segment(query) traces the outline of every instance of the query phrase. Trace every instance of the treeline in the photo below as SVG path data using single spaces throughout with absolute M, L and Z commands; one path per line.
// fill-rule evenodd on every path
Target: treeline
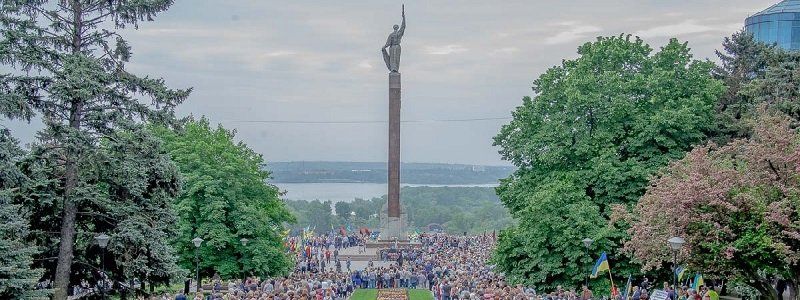
M 435 224 L 452 233 L 479 233 L 501 229 L 513 224 L 513 220 L 500 202 L 493 188 L 481 187 L 403 187 L 401 191 L 401 203 L 407 213 L 411 230 L 425 231 L 430 224 Z M 355 199 L 351 202 L 337 202 L 314 200 L 286 200 L 287 205 L 297 218 L 295 230 L 308 227 L 316 228 L 317 233 L 327 233 L 333 228 L 338 229 L 342 227 L 356 230 L 363 226 L 378 230 L 380 210 L 387 200 L 385 196 L 368 199 Z
M 365 162 L 277 162 L 268 164 L 269 169 L 272 173 L 275 183 L 313 183 L 328 182 L 341 183 L 352 182 L 375 183 L 387 183 L 387 168 L 386 163 Z M 500 178 L 506 177 L 514 171 L 514 167 L 498 166 L 479 166 L 456 164 L 409 163 L 403 163 L 401 167 L 401 183 L 416 184 L 496 184 Z
M 519 224 L 501 233 L 494 262 L 512 281 L 536 284 L 546 289 L 560 285 L 577 287 L 587 276 L 586 268 L 601 251 L 606 251 L 614 274 L 647 274 L 671 283 L 673 256 L 692 273 L 702 273 L 707 281 L 725 281 L 731 289 L 754 290 L 764 298 L 778 298 L 774 282 L 786 282 L 796 292 L 800 275 L 797 255 L 800 251 L 800 183 L 798 175 L 800 168 L 800 138 L 796 129 L 800 119 L 800 54 L 757 42 L 750 34 L 740 32 L 726 39 L 718 53 L 721 64 L 694 59 L 687 44 L 674 39 L 656 51 L 636 36 L 600 37 L 579 47 L 577 56 L 547 70 L 534 81 L 535 97 L 526 97 L 494 140 L 504 158 L 518 167 L 513 175 L 503 180 L 497 194 Z M 667 240 L 675 235 L 687 241 L 675 254 L 671 251 Z M 593 287 L 608 287 L 608 280 L 600 277 Z M 593 238 L 587 257 L 582 239 Z

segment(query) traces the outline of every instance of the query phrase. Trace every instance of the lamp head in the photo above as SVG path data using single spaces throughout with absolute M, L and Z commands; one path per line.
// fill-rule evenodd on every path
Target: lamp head
M 197 237 L 193 239 L 192 238 L 192 242 L 196 248 L 199 248 L 204 240 L 202 238 L 198 237 Z
M 683 238 L 679 237 L 673 237 L 668 240 L 668 242 L 670 247 L 673 251 L 677 251 L 680 250 L 685 242 L 685 241 Z
M 95 239 L 100 247 L 102 248 L 106 248 L 108 244 L 110 237 L 107 235 L 103 233 L 101 233 L 101 234 L 95 237 Z

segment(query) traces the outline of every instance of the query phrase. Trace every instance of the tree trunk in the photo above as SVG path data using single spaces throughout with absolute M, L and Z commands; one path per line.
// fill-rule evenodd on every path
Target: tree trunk
M 74 202 L 70 198 L 70 193 L 74 188 L 77 175 L 74 161 L 71 160 L 67 162 L 65 191 L 64 202 L 64 213 L 62 219 L 58 260 L 56 270 L 54 283 L 55 291 L 53 299 L 62 300 L 67 298 L 73 256 L 73 252 L 75 233 L 75 220 L 77 209 Z
M 55 290 L 53 297 L 54 300 L 63 300 L 67 299 L 70 280 L 76 230 L 75 229 L 75 220 L 77 212 L 76 203 L 72 200 L 72 195 L 78 180 L 77 159 L 78 153 L 74 153 L 74 150 L 68 150 L 66 154 L 64 194 L 64 212 L 62 218 L 58 258 L 55 276 L 54 285 Z M 70 3 L 73 15 L 73 26 L 72 53 L 80 53 L 82 45 L 82 8 L 78 0 L 72 0 Z M 76 131 L 80 130 L 81 124 L 83 104 L 80 99 L 76 99 L 71 103 L 69 124 L 70 128 Z
M 754 283 L 754 287 L 761 293 L 761 299 L 772 300 L 776 300 L 781 299 L 776 290 L 770 281 L 766 279 L 762 279 Z
M 54 282 L 55 286 L 54 300 L 62 300 L 67 298 L 73 257 L 74 245 L 76 231 L 75 228 L 75 221 L 77 210 L 76 205 L 72 198 L 72 195 L 77 183 L 78 176 L 77 171 L 76 153 L 67 153 L 65 172 L 64 199 L 64 210 L 62 220 L 58 259 Z M 75 129 L 80 127 L 80 111 L 83 106 L 78 103 L 73 106 L 71 115 L 70 126 Z

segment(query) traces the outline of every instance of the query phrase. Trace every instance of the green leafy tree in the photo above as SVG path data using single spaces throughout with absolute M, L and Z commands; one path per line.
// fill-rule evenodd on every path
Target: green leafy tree
M 800 266 L 798 262 L 800 246 L 800 214 L 800 183 L 797 172 L 800 167 L 800 137 L 785 114 L 761 110 L 751 126 L 754 133 L 748 138 L 736 139 L 721 148 L 713 144 L 695 148 L 682 159 L 671 164 L 653 180 L 645 195 L 639 201 L 631 214 L 623 212 L 619 215 L 632 224 L 629 230 L 631 237 L 624 249 L 649 269 L 661 267 L 671 262 L 672 257 L 667 245 L 651 242 L 655 240 L 665 240 L 672 236 L 682 236 L 687 240 L 678 258 L 688 267 L 707 276 L 748 283 L 758 289 L 765 299 L 780 299 L 773 282 L 778 278 L 786 279 L 794 293 L 790 299 L 797 299 L 796 289 L 800 280 Z
M 47 299 L 48 291 L 35 290 L 36 286 L 43 274 L 43 269 L 33 269 L 33 257 L 39 252 L 36 246 L 29 241 L 29 226 L 25 218 L 26 214 L 21 205 L 14 204 L 11 200 L 29 180 L 19 169 L 18 164 L 24 154 L 7 130 L 0 130 L 0 252 L 4 254 L 0 256 L 0 298 L 7 299 Z
M 626 236 L 624 231 L 606 229 L 611 204 L 635 202 L 644 192 L 650 176 L 672 159 L 679 158 L 694 145 L 703 142 L 713 128 L 714 105 L 724 89 L 720 82 L 711 77 L 712 62 L 694 60 L 686 44 L 673 39 L 655 53 L 641 39 L 620 36 L 599 38 L 578 48 L 579 57 L 550 68 L 534 82 L 535 98 L 526 97 L 513 114 L 513 120 L 503 127 L 494 140 L 503 158 L 519 168 L 514 174 L 502 181 L 497 191 L 501 200 L 519 223 L 517 227 L 501 235 L 495 262 L 515 282 L 526 282 L 552 288 L 558 284 L 573 285 L 583 280 L 586 273 L 584 267 L 592 261 L 583 254 L 582 239 L 588 237 L 596 240 L 591 253 L 608 252 L 616 273 L 634 273 L 639 269 L 626 263 L 629 259 L 614 251 Z
M 336 228 L 342 224 L 337 223 L 331 209 L 332 203 L 331 201 L 325 201 L 315 200 L 313 201 L 299 200 L 287 201 L 287 205 L 292 213 L 297 219 L 294 229 L 297 231 L 308 228 L 312 230 L 317 234 L 322 234 L 329 233 L 331 229 Z
M 114 30 L 128 26 L 138 26 L 139 22 L 150 19 L 172 6 L 173 0 L 136 1 L 132 0 L 87 0 L 31 1 L 11 0 L 0 2 L 0 61 L 13 71 L 0 77 L 0 112 L 7 117 L 30 120 L 38 113 L 45 128 L 38 134 L 39 143 L 35 156 L 49 161 L 37 164 L 51 168 L 43 173 L 58 181 L 48 182 L 50 195 L 39 200 L 51 201 L 40 206 L 58 210 L 59 220 L 47 220 L 58 224 L 57 259 L 54 273 L 55 299 L 65 299 L 73 269 L 77 246 L 81 247 L 91 240 L 91 234 L 79 235 L 78 228 L 93 230 L 92 226 L 78 227 L 79 222 L 95 223 L 93 219 L 108 217 L 106 213 L 87 210 L 99 207 L 114 207 L 116 201 L 131 202 L 141 195 L 145 202 L 149 195 L 126 194 L 134 191 L 120 191 L 117 198 L 111 197 L 110 191 L 96 176 L 108 171 L 101 169 L 109 166 L 97 163 L 102 156 L 115 154 L 101 151 L 102 143 L 109 142 L 109 151 L 129 145 L 113 143 L 120 140 L 119 131 L 136 133 L 142 121 L 169 121 L 173 119 L 173 108 L 188 96 L 190 90 L 172 90 L 167 88 L 162 79 L 137 76 L 126 71 L 125 64 L 131 56 L 131 46 Z M 123 187 L 144 184 L 141 182 L 128 182 Z
M 351 206 L 350 204 L 346 202 L 340 201 L 341 202 L 336 202 L 334 205 L 334 210 L 337 216 L 341 218 L 342 218 L 342 220 L 346 222 L 350 218 L 352 210 L 351 211 Z
M 179 168 L 183 178 L 184 189 L 176 201 L 178 234 L 174 241 L 182 264 L 188 269 L 194 266 L 195 248 L 191 241 L 195 236 L 206 240 L 199 249 L 202 272 L 208 275 L 216 272 L 227 278 L 237 278 L 242 270 L 248 274 L 265 275 L 285 275 L 293 265 L 290 257 L 284 253 L 282 237 L 283 224 L 295 220 L 279 197 L 279 190 L 267 182 L 270 173 L 262 169 L 264 159 L 241 142 L 234 142 L 235 133 L 220 126 L 213 129 L 206 118 L 189 121 L 179 133 L 163 128 L 152 129 L 164 140 L 166 149 Z M 242 237 L 250 240 L 245 246 L 241 241 Z

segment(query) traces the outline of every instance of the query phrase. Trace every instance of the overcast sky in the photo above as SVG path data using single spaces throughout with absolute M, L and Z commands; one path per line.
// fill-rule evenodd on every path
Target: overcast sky
M 238 137 L 270 161 L 315 160 L 386 161 L 387 123 L 342 124 L 264 123 L 252 121 L 386 121 L 388 108 L 387 72 L 380 51 L 392 26 L 400 22 L 400 1 L 340 1 L 180 0 L 154 22 L 143 23 L 138 31 L 124 31 L 135 52 L 129 69 L 139 74 L 164 77 L 171 87 L 195 87 L 191 98 L 179 108 L 180 115 L 203 115 L 238 131 Z M 524 96 L 532 94 L 530 84 L 545 69 L 575 55 L 576 47 L 601 35 L 636 34 L 657 49 L 673 36 L 688 42 L 697 58 L 712 58 L 723 37 L 741 29 L 745 17 L 771 5 L 775 0 L 745 0 L 511 1 L 410 1 L 406 3 L 407 27 L 402 43 L 401 71 L 403 83 L 402 119 L 417 121 L 402 125 L 402 161 L 407 162 L 434 162 L 480 164 L 503 164 L 491 139 L 508 120 L 457 122 L 433 122 L 439 120 L 508 117 Z M 17 128 L 22 136 L 26 130 Z

